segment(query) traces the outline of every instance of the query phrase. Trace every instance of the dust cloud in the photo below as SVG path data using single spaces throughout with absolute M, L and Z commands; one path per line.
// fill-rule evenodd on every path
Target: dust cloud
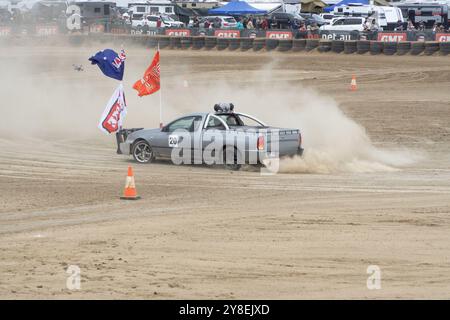
M 162 72 L 164 119 L 168 120 L 186 113 L 200 111 L 212 111 L 212 106 L 218 102 L 234 102 L 237 111 L 252 114 L 270 125 L 282 127 L 299 128 L 303 136 L 304 156 L 281 161 L 281 172 L 294 173 L 371 172 L 378 171 L 393 171 L 418 159 L 416 154 L 408 150 L 386 150 L 374 146 L 363 127 L 345 115 L 333 99 L 295 82 L 275 81 L 281 73 L 276 62 L 268 63 L 265 67 L 239 74 L 224 71 L 194 70 L 188 61 L 164 60 L 164 54 L 161 67 Z M 119 49 L 107 44 L 99 44 L 98 46 L 73 49 L 69 47 L 41 48 L 37 47 L 1 48 L 8 53 L 4 59 L 4 71 L 0 83 L 2 121 L 0 132 L 2 138 L 26 137 L 92 141 L 98 140 L 110 143 L 114 138 L 103 134 L 97 128 L 97 123 L 106 103 L 119 82 L 103 76 L 96 66 L 89 66 L 88 57 L 97 51 L 109 47 Z M 132 87 L 133 82 L 140 78 L 155 52 L 142 48 L 128 51 L 124 82 L 128 108 L 128 113 L 124 127 L 157 127 L 159 122 L 158 104 L 159 100 L 158 94 L 142 98 L 138 98 Z M 79 72 L 73 69 L 72 64 L 83 64 L 85 71 Z

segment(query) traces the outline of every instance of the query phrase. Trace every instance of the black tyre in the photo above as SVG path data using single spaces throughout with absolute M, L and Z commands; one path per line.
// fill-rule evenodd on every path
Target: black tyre
M 370 53 L 373 55 L 381 54 L 383 51 L 383 47 L 384 43 L 379 41 L 371 41 L 370 44 Z
M 170 43 L 170 38 L 167 36 L 162 36 L 164 37 L 159 37 L 158 40 L 159 48 L 162 49 L 169 47 Z
M 227 48 L 228 48 L 229 44 L 229 39 L 225 38 L 217 38 L 217 49 L 219 50 L 223 50 Z
M 408 53 L 411 49 L 411 42 L 398 42 L 397 45 L 397 55 L 404 55 Z
M 385 42 L 384 45 L 383 49 L 383 53 L 386 55 L 394 55 L 397 51 L 397 42 Z
M 427 55 L 432 55 L 437 52 L 439 51 L 439 42 L 438 42 L 432 41 L 434 42 L 425 42 L 425 47 L 424 54 Z
M 266 50 L 268 51 L 275 50 L 273 49 L 277 48 L 279 41 L 278 39 L 266 39 L 265 44 Z
M 241 51 L 246 51 L 252 48 L 253 48 L 253 38 L 241 38 L 240 47 Z
M 340 53 L 344 51 L 344 41 L 342 40 L 333 40 L 331 44 L 331 50 L 335 53 Z
M 240 49 L 240 38 L 230 38 L 229 40 L 229 44 L 228 48 L 233 51 L 238 49 L 239 47 Z
M 133 157 L 137 162 L 142 163 L 149 163 L 153 161 L 154 160 L 154 156 L 153 151 L 151 147 L 146 140 L 139 140 L 133 144 L 132 149 L 132 153 Z
M 357 52 L 357 42 L 355 41 L 351 40 L 349 41 L 344 41 L 344 53 L 347 54 L 352 54 L 356 52 Z
M 318 51 L 322 53 L 331 51 L 331 47 L 332 41 L 330 40 L 320 40 L 319 43 L 318 47 Z
M 410 54 L 413 55 L 418 55 L 422 53 L 424 51 L 425 47 L 425 43 L 424 42 L 416 41 L 418 42 L 413 42 L 411 43 L 411 47 Z
M 205 44 L 205 37 L 193 37 L 192 40 L 192 48 L 198 50 L 204 48 Z
M 263 38 L 255 38 L 253 41 L 253 49 L 254 51 L 258 51 L 262 50 L 265 46 L 265 39 Z
M 148 47 L 151 48 L 156 48 L 158 44 L 158 39 L 155 37 L 149 37 L 147 41 Z M 147 37 L 143 37 L 144 39 Z
M 170 37 L 170 48 L 173 49 L 177 49 L 181 48 L 181 38 L 179 37 Z
M 450 52 L 450 42 L 441 42 L 439 43 L 440 49 L 440 51 L 439 51 L 441 55 L 448 55 Z
M 370 41 L 366 40 L 361 40 L 357 41 L 357 53 L 360 54 L 364 54 L 368 52 L 369 52 L 370 48 Z
M 319 44 L 319 39 L 307 39 L 306 42 L 306 48 L 305 46 L 306 51 L 311 51 L 317 48 Z
M 205 37 L 205 48 L 209 50 L 214 48 L 215 46 L 216 48 L 217 42 L 217 38 L 215 37 Z
M 284 52 L 289 51 L 292 49 L 292 40 L 279 40 L 278 47 L 278 51 Z
M 224 168 L 228 170 L 237 171 L 241 168 L 239 152 L 235 147 L 231 146 L 227 146 L 225 147 L 224 147 L 222 155 L 223 155 L 222 159 L 223 159 Z
M 292 49 L 295 53 L 296 52 L 305 50 L 306 46 L 306 39 L 295 39 L 293 40 Z
M 181 38 L 181 48 L 183 49 L 187 49 L 191 47 L 192 45 L 192 37 L 185 37 Z

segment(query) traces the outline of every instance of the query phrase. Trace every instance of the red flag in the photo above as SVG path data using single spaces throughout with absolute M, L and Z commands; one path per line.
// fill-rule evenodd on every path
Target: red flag
M 140 97 L 154 93 L 160 89 L 160 78 L 159 49 L 154 57 L 152 62 L 148 69 L 145 71 L 144 76 L 133 85 L 133 88 L 138 91 L 138 94 Z

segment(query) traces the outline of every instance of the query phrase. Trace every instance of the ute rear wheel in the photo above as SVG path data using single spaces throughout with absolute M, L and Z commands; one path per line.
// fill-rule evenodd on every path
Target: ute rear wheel
M 239 159 L 239 153 L 237 149 L 233 147 L 229 146 L 228 146 L 223 149 L 223 160 L 224 168 L 228 170 L 237 171 L 241 168 L 241 165 Z
M 140 140 L 135 143 L 132 148 L 132 153 L 133 157 L 137 162 L 142 163 L 149 163 L 153 161 L 154 157 L 153 151 L 150 145 L 146 141 L 142 140 Z

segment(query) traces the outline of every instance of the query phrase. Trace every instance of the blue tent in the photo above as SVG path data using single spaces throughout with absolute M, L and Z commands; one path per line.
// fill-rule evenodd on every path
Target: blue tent
M 221 7 L 209 10 L 207 14 L 220 15 L 238 15 L 259 14 L 264 14 L 268 12 L 266 11 L 255 8 L 244 1 L 233 1 Z
M 333 11 L 335 7 L 343 6 L 351 4 L 369 5 L 369 1 L 367 0 L 342 0 L 334 5 L 327 7 L 326 7 L 322 10 L 325 12 L 331 12 Z

